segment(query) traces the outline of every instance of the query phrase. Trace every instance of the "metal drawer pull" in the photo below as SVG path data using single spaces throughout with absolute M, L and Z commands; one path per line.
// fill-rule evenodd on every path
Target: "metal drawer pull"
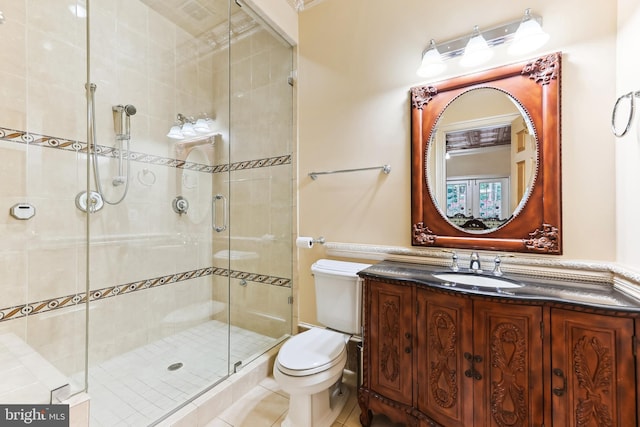
M 563 387 L 561 388 L 553 388 L 552 391 L 554 395 L 559 396 L 563 396 L 567 389 L 567 379 L 561 369 L 556 368 L 552 371 L 555 376 L 556 376 L 560 377 L 563 381 Z
M 469 369 L 464 372 L 465 376 L 472 378 L 476 380 L 481 380 L 482 376 L 475 368 L 475 363 L 480 363 L 484 359 L 479 355 L 473 355 L 466 351 L 463 355 L 466 360 L 470 362 L 471 366 Z

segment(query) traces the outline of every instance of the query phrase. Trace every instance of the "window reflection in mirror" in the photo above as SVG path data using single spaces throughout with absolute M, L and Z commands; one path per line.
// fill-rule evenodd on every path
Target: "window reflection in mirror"
M 509 95 L 495 88 L 477 88 L 465 92 L 451 101 L 438 119 L 431 136 L 425 160 L 427 185 L 431 196 L 441 215 L 453 226 L 466 232 L 477 234 L 487 233 L 499 228 L 515 217 L 526 202 L 534 183 L 537 169 L 537 149 L 534 129 L 525 110 Z

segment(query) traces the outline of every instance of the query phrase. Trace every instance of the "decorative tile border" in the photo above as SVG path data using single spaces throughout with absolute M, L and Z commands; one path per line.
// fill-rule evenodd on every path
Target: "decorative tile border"
M 183 272 L 104 288 L 91 291 L 89 297 L 90 302 L 158 287 L 191 279 L 213 275 L 245 280 L 274 286 L 291 287 L 291 279 L 214 267 L 209 267 L 201 269 Z M 85 303 L 87 297 L 85 292 L 64 296 L 7 308 L 0 308 L 0 322 L 37 314 L 44 313 Z
M 89 301 L 95 301 L 137 291 L 148 289 L 199 277 L 210 275 L 215 275 L 283 287 L 291 287 L 291 279 L 277 277 L 213 267 L 180 273 L 90 291 Z M 291 163 L 292 158 L 291 154 L 260 159 L 237 162 L 218 165 L 207 165 L 137 152 L 129 152 L 130 160 L 144 163 L 191 170 L 207 173 L 217 173 L 282 165 Z M 69 151 L 74 153 L 87 152 L 87 143 L 0 127 L 0 140 L 16 143 L 32 145 Z M 87 297 L 85 292 L 64 296 L 7 308 L 0 308 L 0 322 L 77 305 L 86 302 Z M 112 147 L 96 145 L 96 153 L 102 156 L 114 158 L 119 157 L 119 151 Z
M 247 169 L 276 166 L 291 163 L 292 156 L 290 154 L 260 159 L 215 165 L 202 164 L 171 158 L 130 151 L 130 160 L 149 164 L 186 169 L 208 173 L 217 173 Z M 60 138 L 0 127 L 0 140 L 11 142 L 58 149 L 73 152 L 87 152 L 87 143 Z M 119 151 L 114 147 L 96 145 L 96 154 L 106 157 L 119 158 Z

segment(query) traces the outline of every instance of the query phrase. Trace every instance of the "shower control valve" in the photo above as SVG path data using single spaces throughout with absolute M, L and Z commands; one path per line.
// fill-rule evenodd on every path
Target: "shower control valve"
M 179 215 L 186 214 L 189 207 L 189 204 L 187 200 L 181 196 L 177 196 L 173 201 L 172 205 L 175 212 L 179 214 Z

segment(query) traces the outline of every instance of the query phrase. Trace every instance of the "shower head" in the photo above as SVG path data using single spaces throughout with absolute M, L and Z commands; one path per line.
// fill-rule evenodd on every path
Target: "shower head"
M 135 115 L 137 111 L 135 107 L 131 104 L 123 105 L 119 104 L 112 107 L 114 123 L 114 129 L 116 136 L 116 140 L 126 140 L 130 139 L 130 116 Z
M 137 110 L 136 107 L 130 104 L 128 104 L 124 106 L 124 111 L 128 116 L 132 116 L 136 114 Z

